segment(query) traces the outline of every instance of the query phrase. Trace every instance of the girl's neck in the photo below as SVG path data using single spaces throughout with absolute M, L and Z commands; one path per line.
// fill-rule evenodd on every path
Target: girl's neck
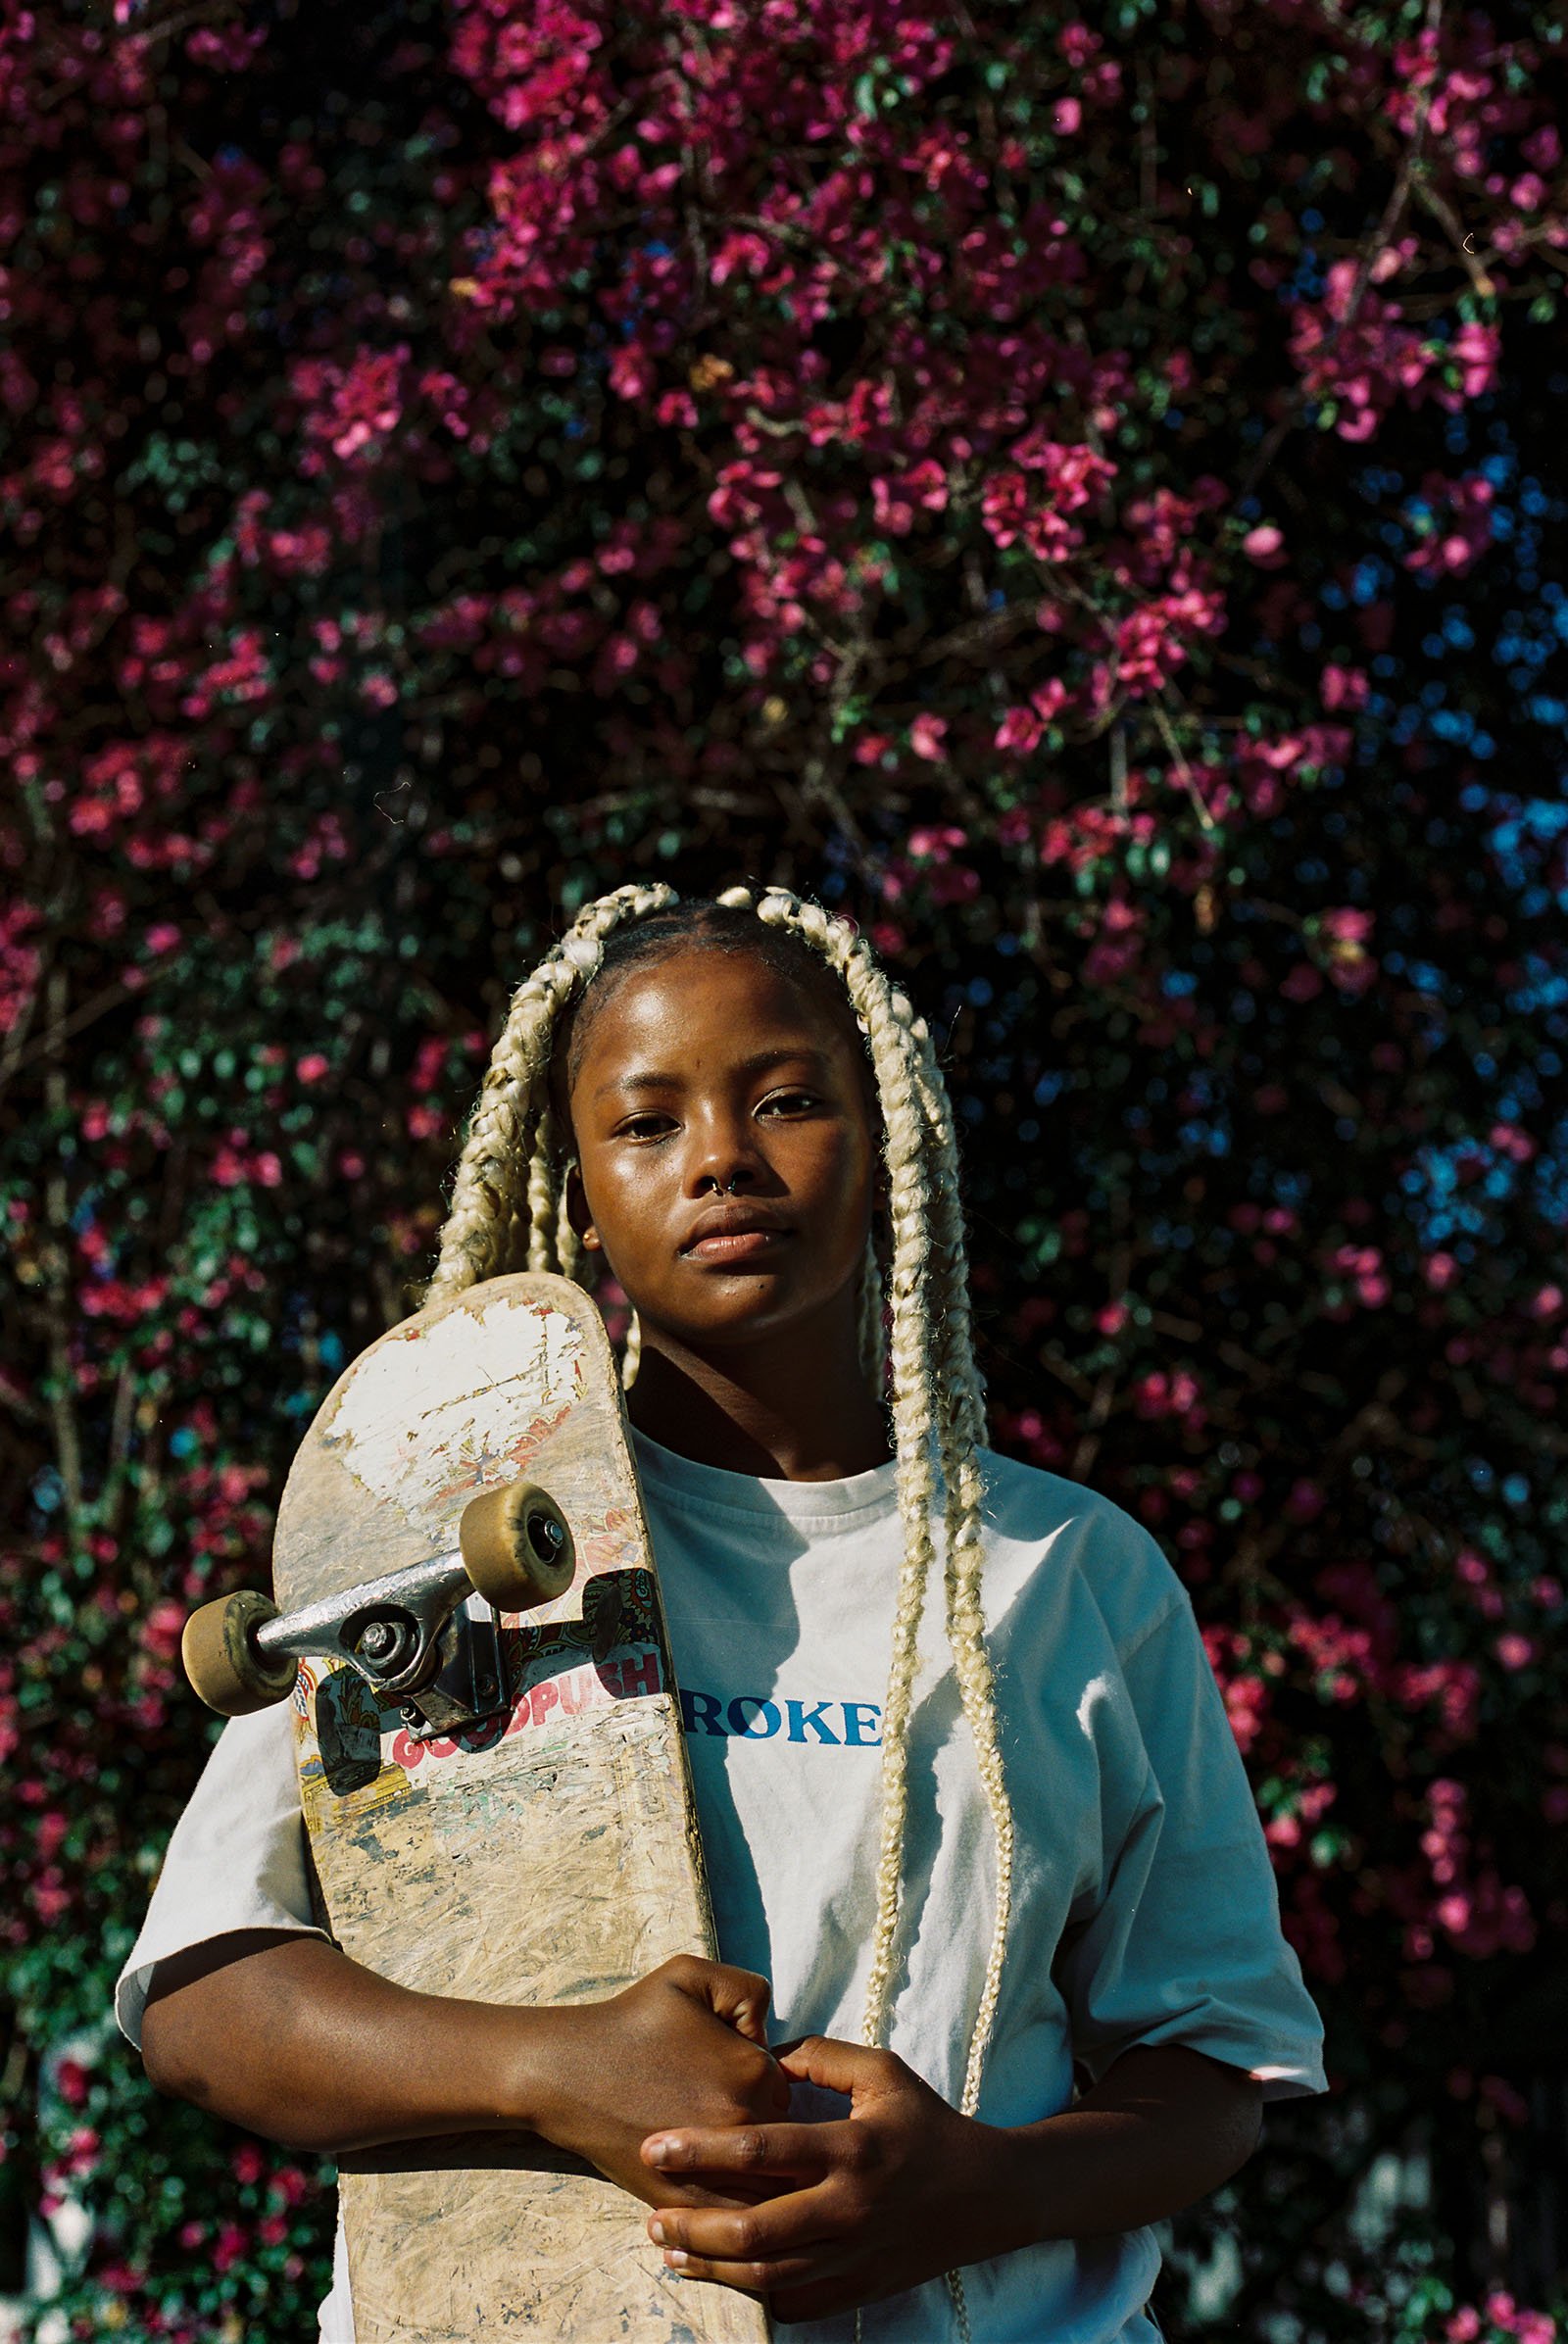
M 776 1340 L 700 1355 L 652 1329 L 645 1329 L 638 1373 L 627 1404 L 632 1421 L 648 1438 L 696 1462 L 756 1477 L 805 1482 L 842 1479 L 879 1466 L 890 1457 L 886 1413 L 866 1386 L 848 1330 L 832 1340 L 820 1326 L 792 1329 Z

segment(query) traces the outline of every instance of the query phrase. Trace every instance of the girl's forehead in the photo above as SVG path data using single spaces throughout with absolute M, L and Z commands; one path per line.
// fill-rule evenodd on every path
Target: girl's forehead
M 570 1058 L 569 1078 L 573 1085 L 589 1057 L 636 1047 L 640 1039 L 708 1027 L 743 1046 L 765 1028 L 773 1041 L 795 1032 L 812 1050 L 848 1045 L 858 1054 L 864 1048 L 849 1000 L 832 971 L 781 969 L 765 954 L 697 945 L 676 947 L 659 957 L 613 973 L 589 990 L 581 1006 Z

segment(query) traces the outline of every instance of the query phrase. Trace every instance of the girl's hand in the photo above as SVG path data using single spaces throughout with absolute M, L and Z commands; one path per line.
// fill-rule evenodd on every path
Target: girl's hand
M 786 2321 L 829 2315 L 913 2286 L 948 2271 L 1042 2240 L 1108 2235 L 1161 2220 L 1204 2195 L 1237 2173 L 1257 2142 L 1260 2086 L 1250 2075 L 1184 2045 L 1136 2045 L 1125 2051 L 1092 2091 L 1060 2115 L 1007 2129 L 959 2116 L 892 2054 L 813 2037 L 780 2057 L 784 2072 L 851 2094 L 851 2115 L 841 2124 L 746 2125 L 723 2132 L 669 2128 L 643 2143 L 642 2157 L 662 2173 L 699 2181 L 710 2191 L 786 2187 L 770 2200 L 723 2211 L 666 2207 L 648 2225 L 672 2269 L 770 2297 L 774 2317 Z
M 766 2045 L 767 1980 L 752 1973 L 696 1957 L 678 1956 L 607 2001 L 530 2013 L 530 2030 L 545 2026 L 546 2043 L 530 2051 L 530 2065 L 549 2081 L 534 2088 L 530 2124 L 552 2142 L 588 2160 L 611 2180 L 655 2206 L 748 2206 L 760 2193 L 754 2184 L 693 2182 L 662 2172 L 640 2159 L 640 2145 L 650 2132 L 675 2123 L 701 2128 L 704 2137 L 720 2138 L 725 2128 L 762 2124 L 788 2110 L 789 2082 Z
M 733 2199 L 763 2184 L 786 2191 L 763 2202 L 722 2210 L 666 2204 L 649 2222 L 649 2235 L 665 2249 L 665 2264 L 683 2274 L 764 2295 L 781 2322 L 818 2318 L 895 2293 L 1019 2242 L 1003 2231 L 1013 2152 L 1009 2134 L 958 2114 L 892 2053 L 813 2036 L 779 2057 L 784 2073 L 851 2095 L 851 2116 L 839 2123 L 752 2124 L 715 2131 L 687 2124 L 656 2134 L 641 2145 L 647 2167 Z

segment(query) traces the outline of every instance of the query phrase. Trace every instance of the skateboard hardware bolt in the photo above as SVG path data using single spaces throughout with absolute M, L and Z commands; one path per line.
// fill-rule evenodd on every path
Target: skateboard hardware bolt
M 561 1524 L 553 1517 L 540 1513 L 529 1515 L 527 1526 L 528 1540 L 538 1558 L 545 1563 L 554 1563 L 562 1554 L 565 1541 L 565 1534 Z
M 396 1648 L 399 1640 L 397 1631 L 389 1622 L 371 1622 L 363 1632 L 358 1640 L 357 1649 L 362 1658 L 373 1663 L 386 1660 Z

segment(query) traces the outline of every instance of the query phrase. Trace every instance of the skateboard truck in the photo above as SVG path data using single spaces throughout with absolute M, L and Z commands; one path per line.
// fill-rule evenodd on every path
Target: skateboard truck
M 286 1615 L 258 1590 L 242 1590 L 199 1608 L 185 1625 L 181 1657 L 191 1685 L 208 1706 L 228 1717 L 254 1712 L 289 1696 L 299 1660 L 319 1655 L 348 1663 L 383 1701 L 402 1701 L 409 1731 L 423 1739 L 489 1715 L 504 1704 L 507 1687 L 497 1613 L 526 1611 L 560 1596 L 571 1583 L 575 1556 L 569 1525 L 553 1499 L 534 1484 L 520 1481 L 485 1491 L 470 1501 L 460 1518 L 458 1549 L 367 1581 Z

